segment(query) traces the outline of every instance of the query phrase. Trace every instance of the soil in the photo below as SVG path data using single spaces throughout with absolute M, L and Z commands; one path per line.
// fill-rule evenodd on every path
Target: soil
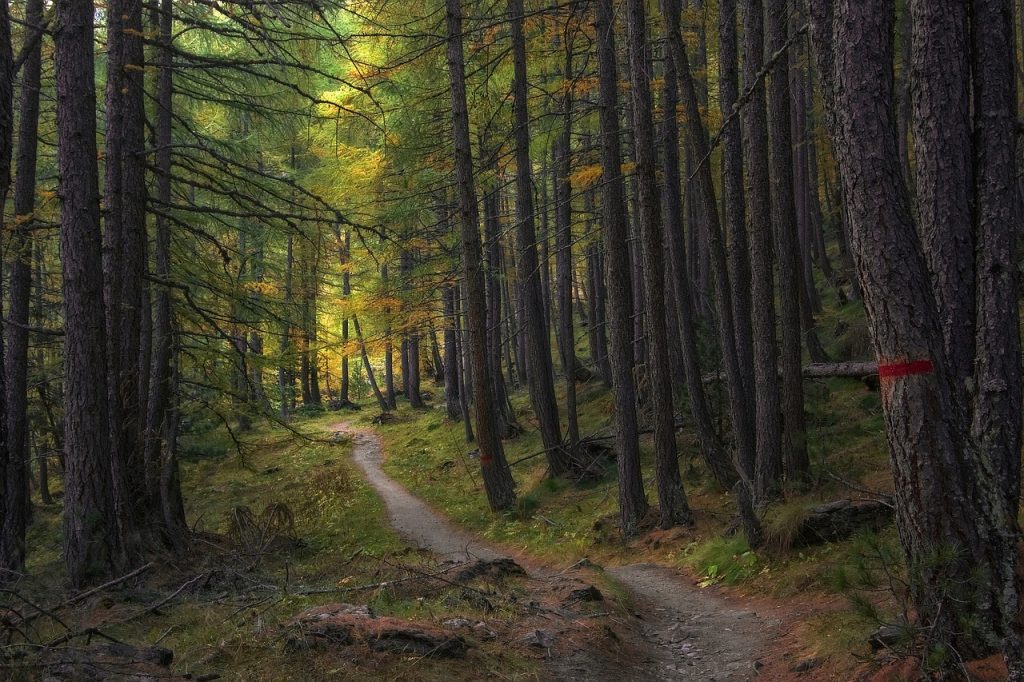
M 780 626 L 780 619 L 760 614 L 713 589 L 701 589 L 681 573 L 647 563 L 606 568 L 606 572 L 630 592 L 635 612 L 617 621 L 618 629 L 596 628 L 592 636 L 576 636 L 563 630 L 546 663 L 553 680 L 635 680 L 639 681 L 688 680 L 714 681 L 751 679 L 758 676 L 760 652 L 764 651 Z M 353 437 L 353 459 L 385 502 L 391 523 L 410 543 L 451 560 L 496 559 L 512 555 L 456 528 L 382 471 L 382 443 L 375 433 L 342 423 L 333 427 Z M 564 578 L 566 572 L 541 566 L 520 556 L 515 558 L 526 567 L 531 579 L 544 581 Z

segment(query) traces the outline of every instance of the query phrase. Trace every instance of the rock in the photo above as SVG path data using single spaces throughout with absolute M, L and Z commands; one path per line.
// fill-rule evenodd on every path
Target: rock
M 553 635 L 549 632 L 541 629 L 536 629 L 520 638 L 520 641 L 529 646 L 536 648 L 549 649 L 554 645 L 555 639 Z
M 497 633 L 488 626 L 483 621 L 479 621 L 473 626 L 473 630 L 476 635 L 482 639 L 487 640 L 492 640 L 497 637 Z
M 807 659 L 798 662 L 790 668 L 790 672 L 800 673 L 807 672 L 819 667 L 822 663 L 820 658 L 815 657 Z
M 879 501 L 852 502 L 846 498 L 813 508 L 799 525 L 793 536 L 791 547 L 803 547 L 845 539 L 861 529 L 866 528 L 879 530 L 891 522 L 893 517 L 893 508 Z
M 411 653 L 430 657 L 453 658 L 462 658 L 469 647 L 461 637 L 440 635 L 411 627 L 382 629 L 375 635 L 371 635 L 367 640 L 371 648 L 375 650 L 402 654 Z
M 868 640 L 873 651 L 877 651 L 883 649 L 890 649 L 896 646 L 902 642 L 908 641 L 910 634 L 910 626 L 904 623 L 896 623 L 883 625 L 877 629 L 869 636 Z
M 292 622 L 298 624 L 309 622 L 328 620 L 328 619 L 346 615 L 359 616 L 370 618 L 375 617 L 369 605 L 357 605 L 346 603 L 332 603 L 311 608 L 299 614 Z
M 458 582 L 465 582 L 480 577 L 502 578 L 512 575 L 526 575 L 525 570 L 513 560 L 509 558 L 499 558 L 492 560 L 480 560 L 458 573 L 454 579 Z
M 442 625 L 453 628 L 472 628 L 474 623 L 464 618 L 455 618 L 442 621 Z
M 593 585 L 585 586 L 587 587 L 572 590 L 562 602 L 566 606 L 581 602 L 586 602 L 603 601 L 603 594 Z
M 372 423 L 375 424 L 381 425 L 395 422 L 397 419 L 393 413 L 389 412 L 382 412 L 376 416 L 372 419 Z

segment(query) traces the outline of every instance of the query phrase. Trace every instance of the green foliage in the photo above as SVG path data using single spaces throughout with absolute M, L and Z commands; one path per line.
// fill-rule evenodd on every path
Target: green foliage
M 702 586 L 720 583 L 734 585 L 742 582 L 757 574 L 761 569 L 763 564 L 757 554 L 750 550 L 743 535 L 735 535 L 728 538 L 715 538 L 694 547 L 691 553 L 684 558 L 684 564 L 689 566 L 702 578 L 701 582 Z

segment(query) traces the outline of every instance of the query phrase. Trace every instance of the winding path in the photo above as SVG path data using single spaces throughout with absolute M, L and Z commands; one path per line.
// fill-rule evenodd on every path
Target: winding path
M 578 651 L 554 663 L 553 674 L 556 680 L 662 681 L 691 680 L 709 681 L 753 679 L 757 674 L 757 658 L 778 622 L 736 606 L 709 590 L 701 590 L 677 572 L 650 564 L 634 564 L 604 569 L 632 593 L 636 608 L 639 660 L 621 661 L 602 659 L 600 652 Z M 353 459 L 384 501 L 392 525 L 411 543 L 448 559 L 463 560 L 468 558 L 493 559 L 507 555 L 453 526 L 422 501 L 388 476 L 382 469 L 383 454 L 379 435 L 341 422 L 334 429 L 353 437 Z

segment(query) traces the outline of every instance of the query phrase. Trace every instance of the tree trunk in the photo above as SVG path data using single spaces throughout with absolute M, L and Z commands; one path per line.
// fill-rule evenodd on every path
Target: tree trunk
M 942 320 L 920 240 L 916 234 L 896 143 L 896 126 L 892 113 L 892 7 L 881 1 L 832 0 L 811 5 L 813 37 L 844 194 L 849 208 L 851 248 L 856 260 L 874 348 L 884 375 L 881 391 L 894 475 L 897 523 L 907 559 L 912 602 L 930 647 L 953 647 L 958 661 L 984 655 L 1003 644 L 1011 669 L 1011 679 L 1021 679 L 1017 586 L 1015 580 L 1018 535 L 1016 501 L 1009 503 L 993 450 L 968 443 L 963 406 L 955 400 L 960 390 L 953 363 L 946 359 Z M 985 25 L 986 46 L 1006 45 L 1008 13 L 1001 10 Z M 981 80 L 979 91 L 1012 98 L 1012 86 L 1001 81 L 990 91 Z M 950 28 L 928 23 L 937 40 L 951 40 Z M 1004 110 L 999 128 L 1005 136 L 1008 118 Z M 939 664 L 953 669 L 957 664 L 950 656 Z M 993 244 L 991 255 L 1002 251 Z M 1007 435 L 990 432 L 998 440 Z M 979 116 L 988 114 L 983 103 Z
M 94 34 L 94 6 L 83 0 L 69 0 L 58 5 L 55 29 L 55 58 L 57 101 L 58 161 L 61 183 L 61 241 L 65 330 L 65 437 L 64 556 L 71 582 L 77 586 L 112 569 L 120 552 L 112 491 L 110 428 L 108 414 L 106 341 L 104 315 L 96 137 L 93 40 Z
M 463 52 L 462 10 L 460 0 L 446 0 L 447 56 L 451 97 L 456 179 L 460 220 L 463 267 L 468 306 L 468 331 L 474 387 L 474 402 L 481 471 L 491 511 L 506 510 L 515 503 L 514 484 L 495 423 L 495 409 L 489 388 L 490 380 L 487 361 L 486 308 L 478 211 L 474 185 L 465 86 L 465 66 Z
M 0 540 L 0 568 L 20 573 L 24 567 L 25 539 L 28 517 L 28 501 L 25 496 L 27 472 L 25 464 L 29 461 L 29 427 L 27 415 L 28 383 L 29 310 L 32 291 L 32 271 L 34 212 L 35 208 L 37 145 L 41 67 L 41 39 L 34 41 L 30 31 L 26 30 L 24 48 L 29 50 L 22 66 L 16 179 L 14 195 L 15 228 L 10 245 L 12 259 L 10 278 L 10 324 L 6 329 L 8 345 L 6 357 L 8 426 L 7 445 L 9 461 L 6 477 L 6 505 L 4 509 L 3 536 Z M 43 0 L 28 0 L 25 10 L 25 21 L 28 26 L 41 26 L 43 19 Z M 6 192 L 8 178 L 0 179 Z
M 618 82 L 615 43 L 613 0 L 597 0 L 595 21 L 599 78 L 599 105 L 602 178 L 602 226 L 607 272 L 609 359 L 611 364 L 618 477 L 618 495 L 622 532 L 627 538 L 636 534 L 648 508 L 643 485 L 640 458 L 633 365 L 633 300 L 630 256 L 623 245 L 628 243 L 629 231 L 619 134 L 617 95 Z
M 377 400 L 381 411 L 385 413 L 390 411 L 392 407 L 380 389 L 376 379 L 374 370 L 368 356 L 365 340 L 364 340 L 357 316 L 353 315 L 352 319 L 358 342 L 360 349 L 362 361 L 367 373 L 368 382 Z
M 771 216 L 773 224 L 779 265 L 781 346 L 783 435 L 782 452 L 785 475 L 792 482 L 804 482 L 810 474 L 806 442 L 806 427 L 801 369 L 801 299 L 807 296 L 801 284 L 801 250 L 798 235 L 793 176 L 793 156 L 790 105 L 789 68 L 788 59 L 779 59 L 769 73 L 767 92 L 767 111 L 770 142 L 769 159 Z M 765 0 L 766 54 L 773 55 L 787 43 L 788 0 Z M 767 486 L 763 486 L 761 492 L 767 492 Z
M 641 230 L 647 327 L 650 335 L 648 375 L 650 382 L 657 482 L 662 527 L 693 523 L 693 516 L 688 504 L 679 473 L 674 421 L 673 399 L 669 369 L 665 307 L 665 267 L 663 257 L 663 240 L 656 172 L 655 138 L 652 113 L 653 109 L 647 56 L 648 46 L 644 0 L 628 0 L 626 5 L 634 133 L 639 221 Z
M 664 113 L 662 146 L 663 152 L 665 185 L 664 200 L 669 252 L 673 264 L 670 275 L 677 312 L 677 326 L 670 330 L 671 336 L 680 338 L 683 368 L 692 416 L 703 459 L 709 471 L 719 484 L 728 489 L 735 481 L 735 474 L 725 454 L 708 407 L 701 375 L 693 297 L 686 271 L 685 237 L 683 232 L 678 123 L 676 115 L 679 101 L 677 59 L 682 49 L 682 37 L 679 31 L 680 7 L 678 0 L 662 0 L 661 4 L 666 42 L 668 46 L 665 62 L 662 109 Z
M 753 93 L 742 111 L 746 178 L 747 216 L 751 267 L 752 314 L 757 452 L 755 467 L 756 492 L 760 502 L 774 494 L 782 472 L 782 440 L 780 417 L 780 389 L 776 370 L 778 355 L 773 277 L 774 259 L 773 235 L 771 221 L 770 183 L 764 83 L 757 79 L 763 63 L 763 9 L 761 0 L 748 0 L 744 5 L 743 17 L 744 41 L 743 81 L 754 86 Z
M 554 142 L 556 250 L 556 282 L 558 305 L 559 351 L 565 381 L 567 426 L 567 446 L 572 450 L 580 438 L 577 411 L 575 333 L 573 318 L 572 247 L 571 164 L 572 110 L 573 106 L 571 81 L 573 77 L 572 53 L 575 43 L 568 38 L 570 31 L 567 25 L 564 35 L 564 61 L 563 78 L 566 84 L 563 88 L 562 109 L 562 125 L 559 137 Z M 573 20 L 571 9 L 567 23 Z
M 442 289 L 442 299 L 445 322 L 443 335 L 444 344 L 445 388 L 446 409 L 449 419 L 454 420 L 461 418 L 459 363 L 457 344 L 457 327 L 458 323 L 455 311 L 455 302 L 456 294 L 455 287 L 449 284 Z
M 738 353 L 731 295 L 726 251 L 720 224 L 710 166 L 703 162 L 694 172 L 695 195 L 700 197 L 707 221 L 707 233 L 712 273 L 717 296 L 719 337 L 726 376 L 730 406 L 737 446 L 734 467 L 740 480 L 733 488 L 742 527 L 749 546 L 753 549 L 763 542 L 763 531 L 753 505 L 755 492 L 753 478 L 755 444 L 752 417 L 747 400 Z M 687 129 L 688 144 L 698 159 L 709 158 L 710 147 L 701 118 L 696 88 L 691 74 L 684 44 L 679 43 L 675 59 L 681 81 L 681 102 Z
M 523 302 L 524 324 L 528 350 L 529 386 L 532 405 L 538 421 L 551 475 L 560 476 L 570 470 L 571 462 L 563 447 L 558 408 L 555 395 L 550 344 L 546 323 L 545 301 L 542 290 L 540 269 L 537 257 L 534 217 L 533 188 L 529 145 L 530 141 L 525 38 L 523 30 L 524 12 L 522 0 L 508 0 L 508 11 L 512 40 L 512 51 L 514 71 L 513 90 L 514 132 L 516 167 L 516 199 L 518 260 L 517 265 Z

